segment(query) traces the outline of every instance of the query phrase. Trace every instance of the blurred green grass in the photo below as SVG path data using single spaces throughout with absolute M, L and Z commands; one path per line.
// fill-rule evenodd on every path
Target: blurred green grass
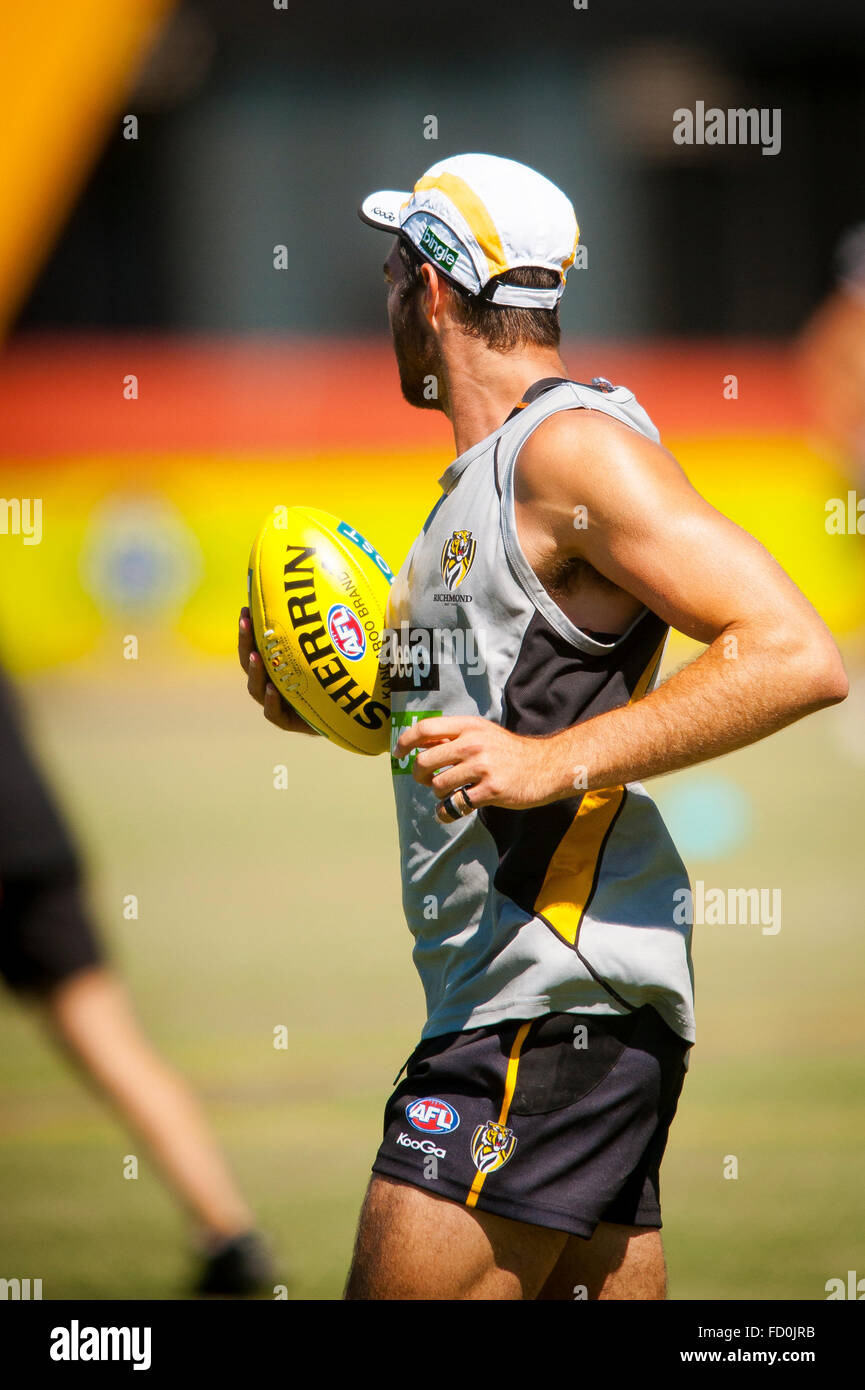
M 339 1298 L 391 1080 L 418 1038 L 424 1011 L 400 903 L 388 761 L 352 757 L 314 739 L 281 737 L 250 706 L 240 676 L 218 667 L 171 667 L 150 671 L 146 659 L 105 680 L 73 671 L 23 687 L 35 742 L 88 853 L 93 906 L 150 1036 L 196 1088 L 236 1174 L 278 1252 L 279 1276 L 293 1298 Z M 720 860 L 688 860 L 691 875 L 711 886 L 781 887 L 785 899 L 782 931 L 766 937 L 755 926 L 695 927 L 698 1040 L 661 1176 L 671 1297 L 678 1299 L 824 1299 L 826 1279 L 865 1267 L 863 984 L 863 776 L 841 736 L 850 719 L 842 705 L 733 756 L 650 785 L 661 806 L 686 779 L 723 775 L 744 789 L 753 807 L 750 839 Z M 178 1296 L 190 1269 L 185 1223 L 145 1158 L 137 1182 L 122 1178 L 123 1157 L 136 1145 L 54 1051 L 35 1018 L 6 994 L 0 1005 L 0 1089 L 5 1117 L 0 1135 L 1 1275 L 42 1278 L 45 1298 L 165 1298 Z M 122 899 L 139 896 L 139 920 L 123 920 Z M 272 769 L 288 766 L 290 789 L 274 790 Z M 273 1028 L 288 1028 L 288 1049 L 273 1048 Z M 723 1178 L 726 1155 L 738 1158 L 738 1179 Z

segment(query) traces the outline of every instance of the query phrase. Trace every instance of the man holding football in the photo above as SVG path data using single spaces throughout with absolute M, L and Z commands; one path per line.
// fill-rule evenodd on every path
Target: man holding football
M 412 405 L 443 410 L 452 424 L 457 455 L 441 479 L 442 494 L 392 585 L 383 650 L 391 653 L 392 769 L 401 847 L 404 905 L 428 1005 L 428 1023 L 386 1107 L 384 1132 L 361 1217 L 346 1293 L 348 1299 L 663 1299 L 666 1289 L 659 1195 L 660 1164 L 694 1041 L 690 919 L 680 911 L 688 876 L 643 780 L 731 752 L 847 696 L 847 680 L 836 645 L 817 613 L 762 546 L 696 494 L 629 390 L 597 378 L 589 385 L 572 381 L 559 355 L 558 305 L 579 239 L 573 208 L 561 190 L 530 168 L 498 157 L 470 154 L 439 161 L 407 192 L 379 191 L 363 201 L 360 217 L 395 236 L 385 266 L 390 322 L 404 396 Z M 311 732 L 268 681 L 243 610 L 238 649 L 251 694 L 280 729 Z M 664 645 L 671 626 L 707 646 L 697 659 L 657 687 Z M 470 647 L 483 661 L 456 660 Z

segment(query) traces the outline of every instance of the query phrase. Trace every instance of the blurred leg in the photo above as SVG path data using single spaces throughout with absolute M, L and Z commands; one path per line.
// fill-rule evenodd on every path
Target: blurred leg
M 252 1228 L 253 1216 L 237 1189 L 196 1099 L 184 1081 L 157 1053 L 138 1024 L 125 988 L 110 971 L 102 967 L 81 971 L 54 986 L 43 998 L 50 1020 L 65 1044 L 95 1083 L 118 1106 L 122 1119 L 143 1139 L 171 1189 L 203 1227 L 206 1236 L 228 1238 Z

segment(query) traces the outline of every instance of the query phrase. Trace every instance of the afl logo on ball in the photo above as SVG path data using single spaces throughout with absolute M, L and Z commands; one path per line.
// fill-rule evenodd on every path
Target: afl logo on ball
M 471 1143 L 471 1155 L 476 1168 L 483 1174 L 495 1172 L 507 1163 L 516 1148 L 517 1139 L 512 1130 L 495 1122 L 491 1122 L 485 1125 L 478 1126 L 473 1135 Z
M 366 637 L 358 619 L 344 604 L 336 604 L 331 607 L 328 614 L 328 629 L 332 642 L 342 656 L 351 661 L 361 660 L 366 650 Z
M 406 1106 L 406 1116 L 413 1128 L 430 1133 L 448 1133 L 456 1129 L 461 1121 L 454 1107 L 435 1097 L 425 1097 L 412 1102 Z

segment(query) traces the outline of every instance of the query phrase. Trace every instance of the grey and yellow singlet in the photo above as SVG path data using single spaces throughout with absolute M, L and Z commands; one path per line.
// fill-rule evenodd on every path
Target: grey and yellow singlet
M 688 876 L 655 804 L 639 783 L 582 792 L 547 806 L 521 811 L 489 807 L 447 826 L 435 819 L 436 796 L 411 777 L 410 759 L 392 760 L 405 910 L 429 1012 L 423 1038 L 554 1012 L 617 1014 L 651 1003 L 678 1035 L 694 1041 L 691 927 L 674 920 Z M 574 626 L 540 583 L 520 549 L 515 523 L 514 472 L 520 448 L 533 430 L 553 412 L 580 407 L 602 411 L 656 441 L 656 428 L 625 387 L 605 391 L 568 381 L 538 381 L 503 426 L 452 462 L 441 479 L 442 493 L 392 585 L 383 650 L 391 676 L 392 748 L 404 726 L 433 715 L 481 715 L 521 735 L 552 733 L 641 697 L 656 683 L 668 628 L 658 616 L 644 608 L 623 635 L 604 642 Z

